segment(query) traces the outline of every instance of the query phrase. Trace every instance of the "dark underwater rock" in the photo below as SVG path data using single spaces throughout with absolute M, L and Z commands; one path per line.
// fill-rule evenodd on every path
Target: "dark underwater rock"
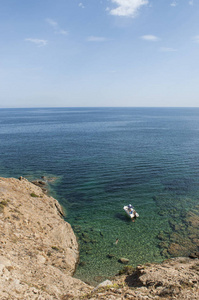
M 113 254 L 107 254 L 107 257 L 110 259 L 114 258 L 116 256 Z
M 162 248 L 166 248 L 167 250 L 169 243 L 165 241 L 161 241 L 159 244 L 159 247 Z
M 177 243 L 174 243 L 174 242 L 170 244 L 168 250 L 168 252 L 171 256 L 176 257 L 180 255 L 181 254 L 183 254 L 187 252 L 186 248 L 183 247 Z
M 199 252 L 197 251 L 198 252 L 194 252 L 189 255 L 189 258 L 195 259 L 199 258 Z
M 167 258 L 169 258 L 169 254 L 166 248 L 161 251 L 161 255 Z
M 160 232 L 157 237 L 159 237 L 157 238 L 161 240 L 164 241 L 168 240 L 168 238 L 164 232 L 162 231 L 160 231 Z
M 80 267 L 82 267 L 86 265 L 86 262 L 85 261 L 81 261 L 79 264 Z

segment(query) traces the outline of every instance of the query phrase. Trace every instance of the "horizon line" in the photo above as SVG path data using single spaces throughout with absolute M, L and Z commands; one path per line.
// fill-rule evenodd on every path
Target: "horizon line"
M 199 108 L 199 106 L 48 106 L 50 107 L 42 106 L 30 106 L 25 107 L 19 106 L 12 106 L 8 107 L 0 107 L 0 109 L 49 109 L 62 108 L 66 108 L 70 109 L 79 108 L 83 109 L 83 108 L 87 109 L 85 108 Z

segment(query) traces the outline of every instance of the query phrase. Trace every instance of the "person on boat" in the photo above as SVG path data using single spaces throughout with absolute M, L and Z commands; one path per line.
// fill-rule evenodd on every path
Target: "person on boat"
M 129 213 L 131 213 L 133 209 L 132 204 L 131 206 L 129 203 L 128 208 Z
M 132 222 L 135 222 L 135 220 L 137 217 L 137 215 L 135 214 L 137 214 L 135 210 L 134 209 L 133 215 Z

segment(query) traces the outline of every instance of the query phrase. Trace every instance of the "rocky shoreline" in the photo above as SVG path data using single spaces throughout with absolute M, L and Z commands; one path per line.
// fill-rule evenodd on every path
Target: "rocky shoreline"
M 68 293 L 72 296 L 76 297 L 91 290 L 91 287 L 79 280 L 72 277 L 74 273 L 79 257 L 78 243 L 70 224 L 64 221 L 60 214 L 61 207 L 55 199 L 46 195 L 41 188 L 31 183 L 27 180 L 23 178 L 18 179 L 10 178 L 0 178 L 0 231 L 1 235 L 0 252 L 0 264 L 1 284 L 0 299 L 59 299 Z
M 46 192 L 45 179 L 39 180 L 32 183 L 21 177 L 19 179 L 9 178 L 0 178 L 0 231 L 1 235 L 0 250 L 0 276 L 1 280 L 0 295 L 0 300 L 31 299 L 50 300 L 58 299 L 62 300 L 71 299 L 163 299 L 199 299 L 199 265 L 198 252 L 195 251 L 190 258 L 180 258 L 170 259 L 160 264 L 147 264 L 143 266 L 139 266 L 135 269 L 126 265 L 119 275 L 114 277 L 95 288 L 79 280 L 72 277 L 79 259 L 79 253 L 77 240 L 71 226 L 63 220 L 63 212 L 61 207 L 57 200 L 48 196 Z M 195 227 L 194 240 L 198 231 L 198 225 L 192 215 L 188 215 L 189 222 L 194 222 Z

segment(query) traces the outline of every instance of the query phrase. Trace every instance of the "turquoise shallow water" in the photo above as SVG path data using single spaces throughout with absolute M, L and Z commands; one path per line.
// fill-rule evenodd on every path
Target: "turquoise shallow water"
M 36 178 L 42 176 L 54 176 L 59 179 L 51 186 L 51 192 L 62 204 L 66 211 L 66 220 L 71 223 L 78 237 L 80 248 L 80 263 L 75 276 L 89 282 L 96 283 L 118 272 L 123 266 L 117 261 L 121 257 L 129 258 L 129 264 L 135 265 L 146 262 L 159 261 L 173 255 L 166 250 L 174 238 L 173 232 L 178 232 L 177 242 L 182 236 L 185 240 L 190 233 L 186 219 L 188 212 L 196 207 L 199 197 L 199 153 L 199 109 L 183 108 L 72 108 L 58 108 L 44 109 L 0 109 L 0 176 L 6 176 Z M 129 203 L 133 204 L 140 216 L 135 223 L 128 220 L 123 211 L 123 206 Z M 193 245 L 192 241 L 188 240 L 187 249 L 187 255 Z M 114 242 L 119 239 L 117 246 Z M 197 228 L 193 228 L 194 235 Z

